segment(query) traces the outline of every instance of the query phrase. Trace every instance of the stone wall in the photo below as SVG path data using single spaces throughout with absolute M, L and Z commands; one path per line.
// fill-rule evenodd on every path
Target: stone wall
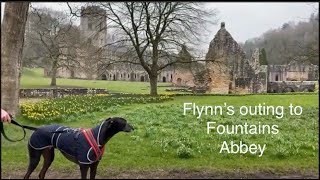
M 20 98 L 45 98 L 62 97 L 72 95 L 87 95 L 92 94 L 90 95 L 99 94 L 108 94 L 108 91 L 105 89 L 101 89 L 81 88 L 71 88 L 61 89 L 59 88 L 55 89 L 51 89 L 47 88 L 49 89 L 20 89 Z
M 173 82 L 174 86 L 187 87 L 191 87 L 200 86 L 205 83 L 205 77 L 204 77 L 206 73 L 204 72 L 205 70 L 204 64 L 202 64 L 198 62 L 189 62 L 191 63 L 187 63 L 182 66 L 180 64 L 176 64 L 174 70 L 172 82 Z
M 175 69 L 173 77 L 174 77 L 172 82 L 173 82 L 174 85 L 180 87 L 193 87 L 195 85 L 194 82 L 194 76 L 191 72 L 190 69 Z
M 249 86 L 248 87 L 248 92 L 253 93 L 265 93 L 267 92 L 268 74 L 268 69 L 267 65 L 260 65 L 259 58 L 259 49 L 257 48 L 252 55 L 251 59 L 247 60 L 248 64 L 248 66 L 246 63 L 246 69 L 244 74 L 250 82 Z
M 268 82 L 268 69 L 267 65 L 260 65 L 258 74 L 257 75 L 255 78 L 255 86 L 253 88 L 253 93 L 265 93 L 267 92 Z
M 210 65 L 207 67 L 208 71 L 208 80 L 207 86 L 208 84 L 208 90 L 210 93 L 227 94 L 229 93 L 229 89 L 233 88 L 232 87 L 232 81 L 230 76 L 228 67 L 224 63 L 219 61 L 214 61 L 216 62 L 211 65 Z
M 205 64 L 200 62 L 194 61 L 194 59 L 188 51 L 186 46 L 182 46 L 182 48 L 177 57 L 177 63 L 174 65 L 172 83 L 173 81 L 174 86 L 187 87 L 192 87 L 192 88 L 201 84 L 204 84 L 205 78 L 204 80 L 205 70 Z
M 268 93 L 275 93 L 292 92 L 313 92 L 315 91 L 316 81 L 283 81 L 281 82 L 269 82 L 268 85 Z

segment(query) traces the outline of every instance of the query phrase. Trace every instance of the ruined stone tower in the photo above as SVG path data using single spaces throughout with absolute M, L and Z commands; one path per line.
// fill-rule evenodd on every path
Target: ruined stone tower
M 217 33 L 214 38 L 210 43 L 208 52 L 206 55 L 207 77 L 207 84 L 209 93 L 219 93 L 224 94 L 231 93 L 234 91 L 236 84 L 236 78 L 244 76 L 244 72 L 245 54 L 241 47 L 237 43 L 232 37 L 230 33 L 226 30 L 224 21 L 223 23 L 222 21 L 220 30 Z
M 82 34 L 86 39 L 87 43 L 89 43 L 97 47 L 102 47 L 107 44 L 106 43 L 107 36 L 106 15 L 106 11 L 98 6 L 90 6 L 86 7 L 82 7 L 81 10 L 81 14 L 80 29 L 82 33 Z
M 205 71 L 205 65 L 202 63 L 195 61 L 193 61 L 194 57 L 188 52 L 187 47 L 183 45 L 181 50 L 178 54 L 177 58 L 177 62 L 174 66 L 174 72 L 172 82 L 176 85 L 174 86 L 187 87 L 193 87 L 198 86 L 203 84 Z

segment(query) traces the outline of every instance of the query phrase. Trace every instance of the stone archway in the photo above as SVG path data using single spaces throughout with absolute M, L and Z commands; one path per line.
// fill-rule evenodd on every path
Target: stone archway
M 141 76 L 140 79 L 141 82 L 144 82 L 145 80 L 144 76 Z
M 130 81 L 135 81 L 136 79 L 135 80 L 135 76 L 134 72 L 131 72 L 130 75 Z
M 107 80 L 107 78 L 106 74 L 102 74 L 101 79 L 102 80 Z
M 285 92 L 295 92 L 293 88 L 289 87 L 287 87 L 282 91 Z
M 302 92 L 314 92 L 312 89 L 306 88 L 302 90 L 304 91 Z
M 166 77 L 164 76 L 163 75 L 162 82 L 166 82 Z
M 182 79 L 181 78 L 177 78 L 177 85 L 179 86 L 183 85 L 180 83 L 182 83 Z
M 71 70 L 70 73 L 71 78 L 74 78 L 75 77 L 75 73 L 74 70 Z
M 234 91 L 233 90 L 232 82 L 229 82 L 229 85 L 228 94 L 230 94 Z
M 120 76 L 120 73 L 118 72 L 116 72 L 116 81 L 119 80 Z
M 113 81 L 116 81 L 116 76 L 117 75 L 113 74 Z

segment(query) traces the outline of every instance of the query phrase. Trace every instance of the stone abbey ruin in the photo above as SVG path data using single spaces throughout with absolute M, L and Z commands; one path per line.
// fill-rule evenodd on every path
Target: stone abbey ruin
M 293 61 L 286 65 L 260 65 L 259 60 L 259 49 L 255 50 L 251 58 L 247 59 L 244 51 L 227 30 L 223 21 L 220 28 L 210 43 L 204 62 L 195 61 L 184 45 L 176 57 L 180 62 L 166 68 L 158 74 L 158 82 L 171 82 L 174 87 L 189 89 L 198 92 L 224 94 L 229 94 L 280 92 L 298 92 L 302 91 L 313 92 L 316 84 L 319 78 L 319 68 L 317 65 L 301 63 L 297 61 Z M 107 80 L 116 81 L 149 81 L 148 75 L 140 65 L 124 64 L 114 64 L 102 69 L 103 65 L 94 60 L 96 54 L 81 59 L 81 55 L 79 56 L 82 66 L 71 68 L 60 68 L 58 72 L 58 77 Z M 106 38 L 107 30 L 102 30 L 98 28 L 93 28 L 106 22 L 106 18 L 101 18 L 91 17 L 89 13 L 81 17 L 80 31 L 84 38 L 88 40 L 92 45 L 92 47 L 103 47 L 106 43 Z M 82 11 L 98 11 L 104 13 L 103 10 L 96 7 L 83 8 Z M 90 48 L 83 48 L 79 47 L 79 54 L 90 54 Z M 100 56 L 116 57 L 118 55 L 108 53 L 107 48 Z M 50 75 L 49 69 L 45 69 L 45 74 Z M 82 68 L 88 68 L 88 71 Z

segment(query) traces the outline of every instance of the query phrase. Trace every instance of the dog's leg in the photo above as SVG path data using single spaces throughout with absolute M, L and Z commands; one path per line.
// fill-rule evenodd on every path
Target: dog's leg
M 80 164 L 81 178 L 83 179 L 87 179 L 87 174 L 89 167 L 89 165 L 84 164 Z
M 43 157 L 44 157 L 44 161 L 43 166 L 39 174 L 39 179 L 44 179 L 45 175 L 47 171 L 54 159 L 54 148 L 46 148 L 48 149 L 44 149 L 42 153 Z
M 96 162 L 90 165 L 90 179 L 95 179 L 96 174 L 98 165 L 99 163 L 99 161 Z
M 25 174 L 24 179 L 29 179 L 29 178 L 31 174 L 37 166 L 39 163 L 41 155 L 41 150 L 37 150 L 33 149 L 30 145 L 28 145 L 29 157 L 29 164 L 27 173 Z

